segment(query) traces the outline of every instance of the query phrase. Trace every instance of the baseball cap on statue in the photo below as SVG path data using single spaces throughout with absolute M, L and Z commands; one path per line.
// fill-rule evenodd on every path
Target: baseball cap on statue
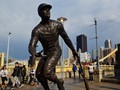
M 44 8 L 44 7 L 48 7 L 46 8 L 51 9 L 53 7 L 51 5 L 44 3 L 43 3 L 39 5 L 38 8 L 38 12 Z

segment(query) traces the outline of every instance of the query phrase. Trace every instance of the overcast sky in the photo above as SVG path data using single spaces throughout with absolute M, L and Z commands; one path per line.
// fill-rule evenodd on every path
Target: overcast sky
M 6 54 L 7 48 L 8 33 L 11 32 L 10 46 L 10 50 L 9 55 L 17 59 L 28 59 L 29 55 L 28 50 L 28 45 L 30 38 L 32 29 L 39 23 L 41 19 L 40 18 L 37 13 L 37 8 L 39 4 L 43 3 L 47 3 L 52 5 L 51 14 L 51 19 L 55 19 L 56 20 L 57 18 L 62 16 L 67 18 L 67 20 L 64 24 L 66 30 L 74 45 L 76 42 L 76 36 L 81 34 L 85 34 L 87 36 L 88 44 L 88 51 L 91 52 L 94 48 L 95 50 L 95 39 L 89 39 L 95 37 L 95 31 L 94 26 L 90 26 L 94 24 L 94 18 L 96 18 L 98 22 L 98 34 L 99 40 L 98 38 L 99 43 L 99 47 L 104 47 L 104 43 L 106 39 L 111 39 L 114 48 L 114 44 L 120 43 L 120 16 L 120 0 L 0 0 L 0 52 L 5 52 Z M 39 50 L 41 50 L 41 47 L 39 47 Z

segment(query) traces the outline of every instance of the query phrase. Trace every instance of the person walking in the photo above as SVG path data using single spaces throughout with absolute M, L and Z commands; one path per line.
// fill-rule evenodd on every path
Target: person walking
M 94 67 L 92 63 L 90 63 L 88 67 L 89 75 L 89 81 L 92 82 L 93 82 L 93 77 L 94 71 Z
M 21 73 L 22 77 L 22 83 L 25 83 L 26 71 L 26 67 L 27 66 L 23 65 Z
M 22 84 L 21 84 L 19 79 L 20 71 L 19 63 L 17 62 L 15 62 L 15 65 L 12 75 L 14 79 L 14 81 L 11 89 L 14 89 L 14 87 L 16 84 L 18 88 L 20 88 L 24 85 Z
M 19 71 L 19 78 L 21 84 L 22 82 L 22 70 L 23 66 L 20 62 L 19 64 L 19 67 L 20 71 L 19 69 L 20 73 Z
M 77 68 L 75 64 L 73 64 L 72 71 L 73 69 L 74 79 L 76 78 L 76 74 Z
M 83 73 L 82 66 L 81 67 L 79 66 L 78 70 L 79 78 L 80 80 L 81 75 L 82 71 Z
M 35 76 L 34 78 L 35 75 L 35 70 L 32 66 L 30 69 L 30 79 L 29 83 L 30 85 L 34 85 L 35 82 L 34 81 Z

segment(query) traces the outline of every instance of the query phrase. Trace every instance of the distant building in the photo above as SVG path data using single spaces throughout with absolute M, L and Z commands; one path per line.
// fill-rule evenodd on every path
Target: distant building
M 83 62 L 90 61 L 90 54 L 86 52 L 82 53 L 80 53 L 80 61 Z
M 112 43 L 110 39 L 109 39 L 105 41 L 105 48 L 112 48 Z
M 96 50 L 94 50 L 92 51 L 93 55 L 93 60 L 96 60 L 97 55 L 96 54 Z M 98 52 L 98 58 L 100 59 L 102 54 L 102 50 L 101 52 L 102 49 L 99 49 Z
M 68 58 L 71 58 L 73 56 L 72 53 L 71 49 L 69 47 L 68 50 Z
M 109 39 L 105 41 L 105 49 L 103 51 L 103 55 L 104 57 L 110 53 L 114 50 L 112 47 L 112 41 Z M 112 57 L 109 57 L 106 59 L 104 61 L 105 64 L 113 64 L 114 60 L 114 56 L 110 56 Z
M 100 59 L 104 57 L 103 52 L 104 48 L 102 46 L 98 51 L 98 58 Z M 96 58 L 96 50 L 92 50 L 92 60 L 95 60 Z
M 102 46 L 99 51 L 99 57 L 100 59 L 104 57 L 103 50 L 104 52 L 104 48 Z
M 80 48 L 82 53 L 87 52 L 87 37 L 83 34 L 78 36 L 77 37 L 77 53 Z

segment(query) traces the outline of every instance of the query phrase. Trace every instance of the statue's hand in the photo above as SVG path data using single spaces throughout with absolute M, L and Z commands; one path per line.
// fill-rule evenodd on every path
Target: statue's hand
M 72 52 L 74 58 L 75 60 L 78 56 L 77 52 Z
M 34 56 L 38 57 L 42 57 L 43 55 L 42 54 L 43 50 L 39 51 L 41 52 L 36 53 L 36 55 Z
M 33 56 L 30 56 L 30 58 L 28 62 L 28 63 L 31 67 L 35 65 L 35 58 L 37 57 Z

